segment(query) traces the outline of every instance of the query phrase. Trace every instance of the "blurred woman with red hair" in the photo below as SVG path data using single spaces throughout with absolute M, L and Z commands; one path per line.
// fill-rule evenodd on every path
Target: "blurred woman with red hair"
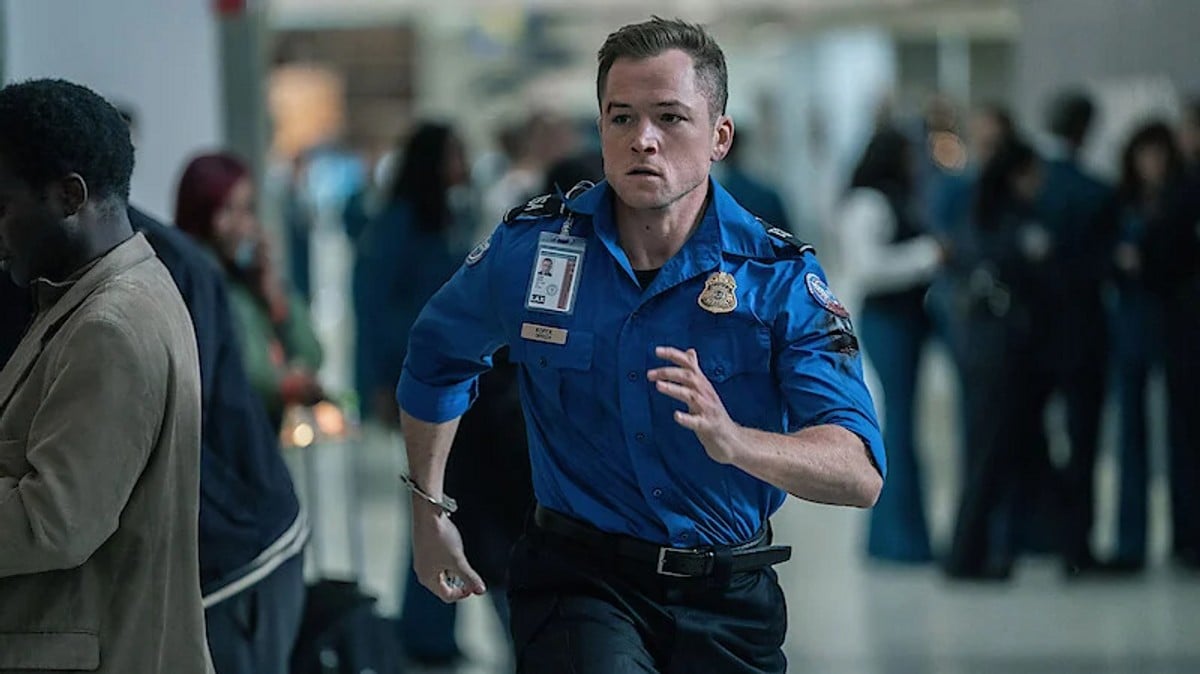
M 284 409 L 289 404 L 313 404 L 324 396 L 315 374 L 322 361 L 322 350 L 312 328 L 308 310 L 298 297 L 286 290 L 272 262 L 266 240 L 255 211 L 255 187 L 252 175 L 244 162 L 227 152 L 196 156 L 185 168 L 178 187 L 175 222 L 177 226 L 211 251 L 229 281 L 231 305 L 239 331 L 242 354 L 250 381 L 263 400 L 274 427 L 280 428 Z

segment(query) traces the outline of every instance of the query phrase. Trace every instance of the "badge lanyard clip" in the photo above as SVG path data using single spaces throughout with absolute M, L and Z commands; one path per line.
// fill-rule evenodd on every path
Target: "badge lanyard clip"
M 559 231 L 558 238 L 558 242 L 563 243 L 567 243 L 571 242 L 571 230 L 573 225 L 574 213 L 568 212 Z

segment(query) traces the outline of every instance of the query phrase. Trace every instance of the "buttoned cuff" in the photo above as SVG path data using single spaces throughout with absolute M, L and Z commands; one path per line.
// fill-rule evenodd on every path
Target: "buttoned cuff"
M 400 408 L 409 415 L 427 423 L 441 423 L 455 419 L 463 415 L 470 407 L 477 395 L 477 377 L 455 384 L 440 386 L 426 384 L 413 377 L 406 367 L 403 371 L 397 387 L 396 397 Z

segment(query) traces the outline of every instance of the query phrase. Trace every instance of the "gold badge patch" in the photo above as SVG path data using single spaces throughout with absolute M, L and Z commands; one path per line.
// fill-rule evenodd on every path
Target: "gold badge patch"
M 733 276 L 725 272 L 716 272 L 709 276 L 705 283 L 705 287 L 698 298 L 699 305 L 707 311 L 716 314 L 730 313 L 737 307 L 737 300 L 735 292 L 737 285 Z

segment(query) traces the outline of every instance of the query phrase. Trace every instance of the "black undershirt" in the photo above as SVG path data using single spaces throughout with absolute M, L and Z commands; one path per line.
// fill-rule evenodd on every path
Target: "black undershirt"
M 644 270 L 634 270 L 635 275 L 641 288 L 645 289 L 651 284 L 658 274 L 661 268 L 654 268 L 656 269 Z

